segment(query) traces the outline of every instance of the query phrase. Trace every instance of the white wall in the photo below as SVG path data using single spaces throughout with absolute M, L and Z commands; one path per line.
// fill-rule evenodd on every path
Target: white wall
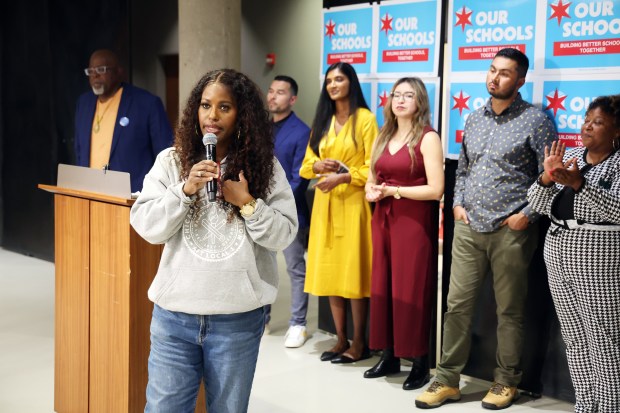
M 241 66 L 241 70 L 249 76 L 266 92 L 274 76 L 281 74 L 291 76 L 298 82 L 300 90 L 299 97 L 294 109 L 298 116 L 309 125 L 312 121 L 320 90 L 320 74 L 321 20 L 322 2 L 317 0 L 295 0 L 291 1 L 273 0 L 242 0 Z M 276 65 L 272 68 L 266 65 L 265 58 L 267 53 L 276 53 Z
M 137 86 L 143 88 L 160 97 L 165 105 L 165 76 L 162 65 L 159 59 L 162 55 L 179 54 L 178 17 L 178 2 L 167 0 L 134 0 L 131 2 L 132 8 L 132 25 L 131 29 L 133 58 L 132 65 L 132 83 Z
M 281 74 L 292 76 L 298 83 L 300 88 L 299 97 L 295 107 L 296 114 L 309 125 L 312 121 L 320 89 L 320 74 L 321 20 L 322 2 L 317 0 L 295 0 L 291 1 L 271 0 L 242 0 L 241 47 L 241 71 L 250 76 L 265 93 L 274 76 Z M 137 86 L 144 88 L 159 96 L 165 101 L 165 78 L 159 56 L 167 54 L 179 54 L 178 1 L 162 0 L 133 0 L 132 7 L 133 83 Z M 276 53 L 276 65 L 272 68 L 265 64 L 266 53 Z

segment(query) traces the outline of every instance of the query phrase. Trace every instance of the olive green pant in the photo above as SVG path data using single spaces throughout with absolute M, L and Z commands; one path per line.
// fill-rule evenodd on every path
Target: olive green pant
M 496 359 L 497 367 L 494 372 L 494 380 L 504 385 L 517 386 L 521 379 L 522 373 L 519 367 L 523 343 L 523 317 L 527 288 L 528 268 L 538 241 L 538 224 L 532 224 L 524 231 L 514 231 L 505 226 L 491 233 L 480 233 L 473 230 L 465 223 L 457 221 L 455 225 L 452 253 L 451 275 L 447 303 L 447 311 L 444 318 L 443 341 L 441 360 L 437 368 L 437 381 L 452 387 L 458 387 L 461 373 L 468 359 L 471 345 L 471 327 L 476 301 L 487 273 L 491 270 L 498 318 Z

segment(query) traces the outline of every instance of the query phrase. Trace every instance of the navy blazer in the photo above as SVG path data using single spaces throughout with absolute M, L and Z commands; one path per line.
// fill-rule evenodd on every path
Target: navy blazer
M 162 103 L 159 97 L 153 95 L 145 90 L 123 83 L 123 89 L 114 130 L 109 161 L 109 169 L 130 173 L 131 187 L 132 192 L 141 191 L 144 178 L 153 165 L 158 153 L 172 145 L 173 139 L 173 134 Z M 75 119 L 75 136 L 74 143 L 77 165 L 86 167 L 90 166 L 91 135 L 92 125 L 96 108 L 97 96 L 91 91 L 80 96 L 77 103 Z
M 299 228 L 305 228 L 309 226 L 310 216 L 305 194 L 308 186 L 309 181 L 300 177 L 299 172 L 305 154 L 309 139 L 310 132 L 310 128 L 292 112 L 275 136 L 275 155 L 282 166 L 293 192 L 297 209 L 299 224 Z

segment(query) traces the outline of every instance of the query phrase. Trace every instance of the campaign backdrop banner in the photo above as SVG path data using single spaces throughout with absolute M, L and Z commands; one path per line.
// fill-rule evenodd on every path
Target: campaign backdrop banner
M 377 83 L 377 90 L 375 108 L 375 112 L 378 124 L 380 128 L 384 125 L 384 111 L 385 107 L 388 103 L 388 99 L 393 85 L 399 79 L 395 79 L 390 81 L 381 81 Z M 438 110 L 439 88 L 438 89 L 439 81 L 438 77 L 433 79 L 422 79 L 426 88 L 428 95 L 431 114 L 431 125 L 438 131 L 438 123 L 437 114 Z
M 458 159 L 466 120 L 472 112 L 485 105 L 490 96 L 484 82 L 477 82 L 475 83 L 454 83 L 450 84 L 448 108 L 448 135 L 444 134 L 445 139 L 447 143 L 446 158 Z M 526 82 L 520 89 L 521 96 L 525 101 L 532 102 L 533 92 L 533 82 Z
M 371 70 L 371 65 L 373 38 L 373 8 L 364 6 L 360 7 L 341 7 L 338 11 L 323 11 L 323 39 L 322 64 L 321 73 L 323 74 L 330 65 L 341 61 L 349 63 L 353 66 L 358 74 L 368 74 Z
M 530 69 L 534 69 L 535 60 L 533 57 L 535 53 L 536 20 L 537 0 L 532 0 L 455 0 L 451 2 L 449 37 L 452 47 L 451 55 L 452 67 L 452 72 L 487 71 L 490 62 L 496 53 L 503 48 L 510 47 L 518 49 L 530 57 Z
M 611 91 L 620 91 L 620 80 L 576 80 L 572 81 L 562 80 L 551 80 L 543 82 L 543 108 L 550 118 L 555 121 L 559 140 L 565 143 L 568 147 L 581 146 L 580 132 L 588 105 L 598 96 L 609 95 Z
M 544 67 L 549 70 L 560 69 L 606 68 L 620 67 L 620 0 L 611 1 L 589 0 L 576 1 L 558 0 L 550 0 L 546 2 L 545 37 L 545 48 Z
M 366 80 L 360 80 L 360 84 L 364 98 L 365 98 L 367 104 L 371 111 L 373 107 L 374 103 L 372 99 L 373 95 L 372 90 L 372 85 L 373 87 L 372 81 Z
M 378 15 L 375 22 L 379 26 L 378 37 L 377 67 L 376 72 L 380 74 L 415 73 L 420 76 L 436 76 L 438 72 L 438 61 L 440 34 L 440 15 L 441 3 L 435 0 L 416 0 L 398 2 L 392 1 L 385 5 L 380 5 Z

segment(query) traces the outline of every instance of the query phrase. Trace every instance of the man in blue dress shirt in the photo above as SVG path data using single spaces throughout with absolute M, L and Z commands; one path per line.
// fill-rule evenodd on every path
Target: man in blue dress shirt
M 286 76 L 276 76 L 270 86 L 267 96 L 268 108 L 273 118 L 273 130 L 275 142 L 275 154 L 284 169 L 294 195 L 298 214 L 299 228 L 298 234 L 292 244 L 287 248 L 283 252 L 291 282 L 291 316 L 288 330 L 285 337 L 285 346 L 290 348 L 301 347 L 307 339 L 306 318 L 308 303 L 308 294 L 304 292 L 304 288 L 306 269 L 306 263 L 304 255 L 306 250 L 309 225 L 309 211 L 305 196 L 308 180 L 300 178 L 299 172 L 308 144 L 310 130 L 308 126 L 296 116 L 292 109 L 297 99 L 298 87 L 297 83 L 293 78 Z M 270 307 L 268 305 L 266 319 L 267 327 L 270 320 Z

